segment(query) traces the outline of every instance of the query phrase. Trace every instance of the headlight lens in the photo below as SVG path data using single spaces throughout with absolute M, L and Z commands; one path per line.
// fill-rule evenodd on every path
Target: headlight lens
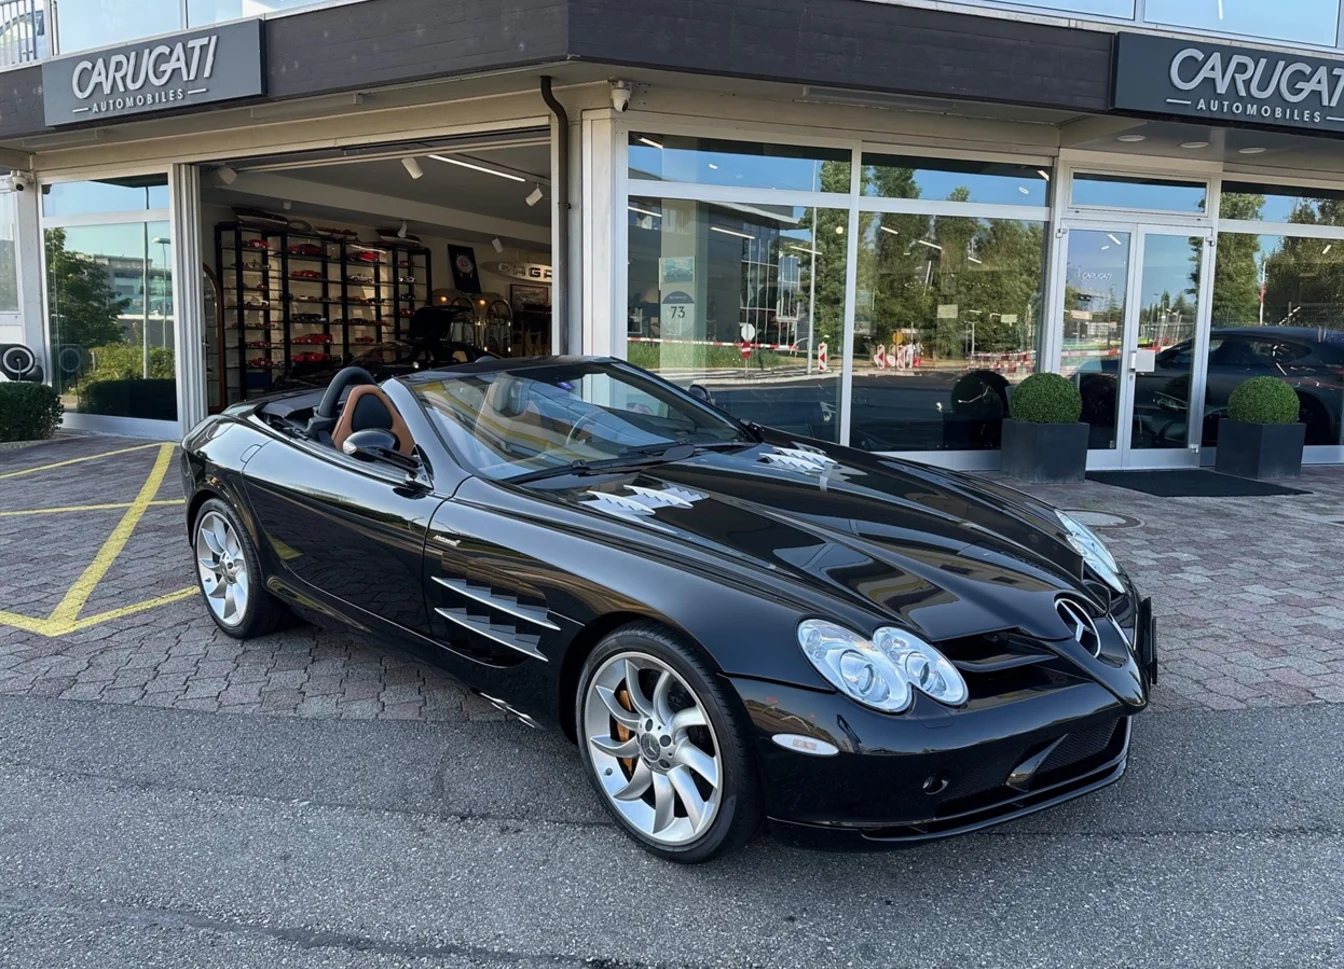
M 1117 592 L 1125 592 L 1125 587 L 1120 577 L 1120 569 L 1118 563 L 1103 543 L 1089 527 L 1077 521 L 1063 512 L 1056 511 L 1058 518 L 1069 534 L 1069 543 L 1092 569 Z
M 964 679 L 956 669 L 939 651 L 906 631 L 890 627 L 879 628 L 870 640 L 830 621 L 811 619 L 799 624 L 798 635 L 800 646 L 822 675 L 839 690 L 862 704 L 884 712 L 899 713 L 909 708 L 913 698 L 913 689 L 918 689 L 933 698 L 951 705 L 963 704 L 968 694 Z

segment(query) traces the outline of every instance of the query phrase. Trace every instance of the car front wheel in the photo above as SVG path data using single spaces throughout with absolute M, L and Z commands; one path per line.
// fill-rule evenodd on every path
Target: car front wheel
M 264 635 L 279 627 L 285 615 L 284 606 L 266 590 L 258 556 L 246 531 L 229 505 L 218 499 L 210 499 L 200 507 L 193 530 L 193 548 L 199 583 L 207 608 L 213 620 L 228 635 L 241 639 Z
M 588 656 L 581 679 L 576 723 L 581 756 L 600 797 L 623 830 L 652 853 L 680 863 L 703 862 L 737 848 L 749 840 L 759 825 L 758 788 L 750 751 L 720 683 L 698 654 L 662 628 L 642 622 L 613 632 Z

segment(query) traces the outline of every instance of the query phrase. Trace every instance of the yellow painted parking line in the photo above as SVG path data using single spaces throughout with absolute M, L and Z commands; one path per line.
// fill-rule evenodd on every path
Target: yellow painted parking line
M 131 508 L 132 503 L 128 502 L 116 503 L 68 506 L 14 511 L 0 511 L 0 517 L 10 517 L 111 510 Z M 148 502 L 149 507 L 181 505 L 185 503 L 185 499 L 167 499 Z
M 107 457 L 163 446 L 155 443 L 150 443 L 68 460 L 21 470 L 0 474 L 0 480 L 40 472 Z M 171 447 L 176 445 L 167 445 Z
M 192 586 L 152 599 L 117 608 L 76 620 L 60 630 L 60 632 L 74 631 L 130 615 L 153 608 L 179 601 L 199 593 L 198 587 Z

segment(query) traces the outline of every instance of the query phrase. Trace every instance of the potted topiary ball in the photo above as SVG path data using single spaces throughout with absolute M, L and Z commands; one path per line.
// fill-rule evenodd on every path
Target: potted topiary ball
M 1297 393 L 1288 382 L 1279 377 L 1261 376 L 1246 381 L 1235 388 L 1229 397 L 1227 415 L 1218 422 L 1215 468 L 1218 472 L 1256 479 L 1300 476 L 1306 425 L 1299 422 L 1300 402 Z
M 1079 389 L 1069 380 L 1054 373 L 1038 373 L 1028 377 L 1013 391 L 1010 401 L 1010 417 L 1002 422 L 1001 470 L 1017 479 L 1038 482 L 1061 482 L 1082 480 L 1085 474 L 1090 425 L 1078 421 L 1083 407 Z

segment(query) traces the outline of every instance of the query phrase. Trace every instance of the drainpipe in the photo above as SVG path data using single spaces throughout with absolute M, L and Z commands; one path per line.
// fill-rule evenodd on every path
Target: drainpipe
M 568 353 L 570 349 L 569 336 L 568 287 L 570 226 L 569 213 L 570 124 L 567 112 L 553 94 L 551 76 L 541 76 L 540 81 L 540 95 L 552 113 L 557 125 L 556 148 L 558 155 L 557 176 L 554 183 L 554 199 L 557 217 L 561 222 L 554 262 L 560 271 L 553 273 L 552 311 L 555 316 L 557 345 L 552 351 L 558 354 Z

